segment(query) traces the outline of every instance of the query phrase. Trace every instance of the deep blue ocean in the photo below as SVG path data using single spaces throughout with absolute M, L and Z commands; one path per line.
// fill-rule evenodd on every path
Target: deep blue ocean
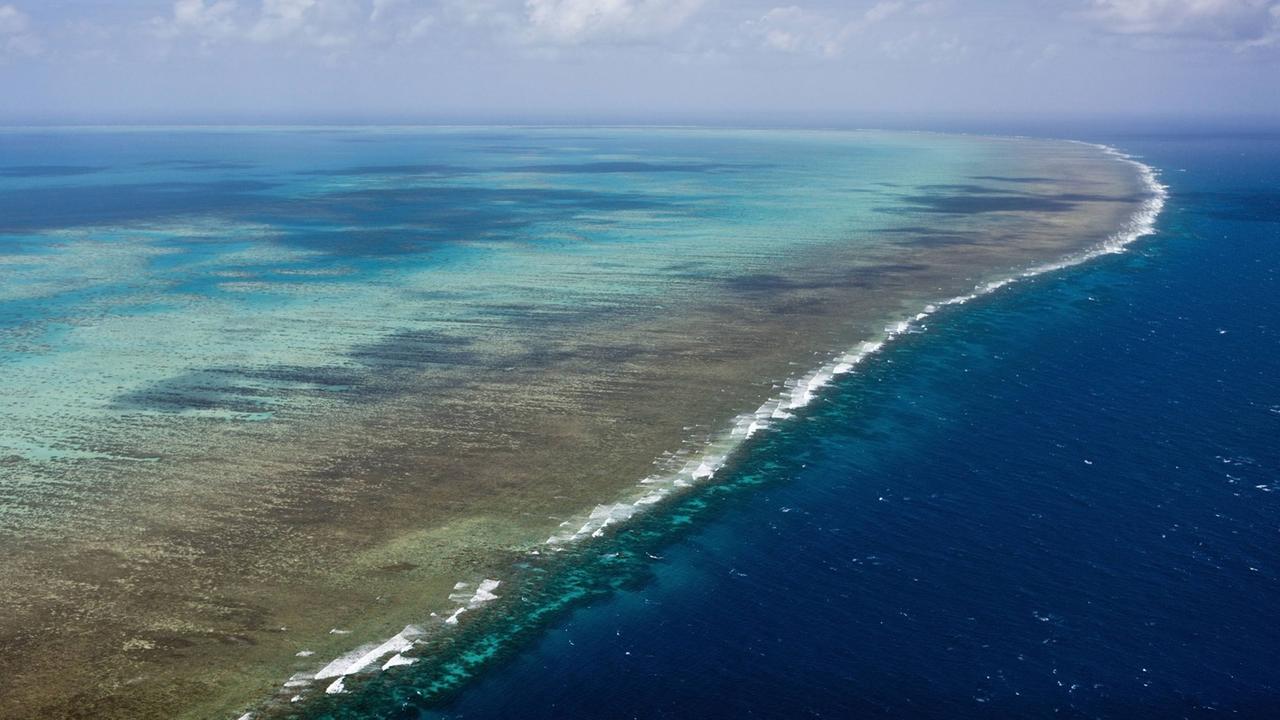
M 1257 136 L 1129 137 L 1099 137 L 1159 168 L 1171 196 L 1156 233 L 1119 254 L 1027 281 L 932 318 L 925 332 L 902 339 L 837 385 L 799 419 L 754 443 L 725 479 L 595 548 L 598 569 L 631 558 L 623 579 L 563 612 L 435 709 L 404 711 L 410 716 L 461 718 L 1022 717 L 1280 717 L 1280 315 L 1280 138 Z

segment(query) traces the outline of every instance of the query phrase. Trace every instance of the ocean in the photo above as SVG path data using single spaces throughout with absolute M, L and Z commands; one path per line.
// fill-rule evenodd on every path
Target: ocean
M 346 717 L 464 718 L 1015 717 L 1274 717 L 1280 709 L 1280 631 L 1272 616 L 1280 595 L 1280 441 L 1280 195 L 1280 137 L 1204 135 L 1098 137 L 1158 167 L 1171 195 L 1154 234 L 1120 252 L 1020 282 L 934 316 L 835 383 L 799 416 L 755 442 L 709 486 L 622 531 L 583 555 L 540 603 L 554 609 L 469 672 L 445 687 L 439 669 L 371 694 Z M 494 648 L 480 636 L 469 652 Z
M 2 263 L 12 280 L 0 300 L 3 545 L 9 552 L 0 628 L 12 698 L 31 714 L 72 705 L 101 717 L 235 716 L 394 717 L 1171 716 L 1227 711 L 1264 717 L 1276 698 L 1274 496 L 1280 402 L 1275 385 L 1276 139 L 1256 136 L 1094 137 L 1155 167 L 1171 193 L 1152 236 L 1140 238 L 1153 196 L 1136 167 L 1091 145 L 924 134 L 493 128 L 431 129 L 12 131 L 4 136 Z

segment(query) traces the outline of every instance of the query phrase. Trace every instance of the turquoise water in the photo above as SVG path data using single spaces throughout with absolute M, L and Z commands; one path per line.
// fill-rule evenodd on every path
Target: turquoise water
M 138 460 L 156 456 L 156 447 L 118 448 L 122 442 L 101 427 L 122 415 L 157 413 L 251 420 L 272 418 L 281 407 L 325 403 L 370 372 L 362 356 L 382 338 L 418 333 L 466 340 L 477 356 L 508 340 L 469 330 L 484 322 L 515 334 L 530 319 L 623 311 L 637 303 L 705 301 L 710 280 L 776 272 L 791 256 L 857 235 L 871 248 L 870 233 L 895 219 L 870 209 L 893 199 L 888 193 L 861 193 L 877 183 L 912 185 L 953 179 L 987 150 L 973 143 L 888 136 L 614 131 L 369 131 L 6 131 L 0 138 L 0 154 L 7 169 L 0 177 L 0 252 L 7 283 L 0 290 L 0 347 L 6 371 L 0 379 L 0 448 L 29 460 L 121 454 Z
M 192 682 L 191 701 L 252 707 L 242 688 L 278 687 L 276 700 L 321 699 L 314 712 L 379 713 L 424 689 L 434 702 L 449 696 L 492 657 L 512 653 L 569 605 L 631 581 L 649 565 L 634 547 L 666 548 L 672 527 L 698 527 L 708 499 L 698 494 L 612 538 L 607 532 L 642 508 L 709 479 L 743 439 L 768 425 L 806 426 L 795 417 L 819 387 L 873 354 L 869 349 L 957 312 L 946 301 L 977 296 L 1010 278 L 1130 237 L 1153 196 L 1137 167 L 1088 144 L 924 134 L 666 129 L 378 128 L 28 129 L 0 131 L 0 529 L 0 631 L 15 650 L 0 661 L 0 701 L 48 684 L 49 707 L 21 704 L 31 716 L 62 714 L 68 688 L 118 699 L 119 716 L 172 702 L 173 688 Z M 417 665 L 378 678 L 349 664 L 410 622 Z M 492 615 L 509 621 L 447 622 L 484 603 L 469 594 L 494 573 L 502 584 Z
M 509 608 L 506 629 L 478 633 L 451 665 L 412 669 L 326 717 L 507 717 L 1273 717 L 1280 704 L 1280 638 L 1270 611 L 1280 598 L 1276 478 L 1280 468 L 1280 337 L 1280 202 L 1280 142 L 1270 137 L 1113 138 L 1163 169 L 1172 194 L 1155 236 L 1123 253 L 1023 282 L 930 319 L 924 332 L 902 338 L 835 386 L 803 416 L 755 442 L 718 482 L 588 550 Z

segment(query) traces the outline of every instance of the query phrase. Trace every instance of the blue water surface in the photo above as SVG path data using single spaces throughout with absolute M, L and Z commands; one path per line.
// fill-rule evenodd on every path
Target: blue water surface
M 704 496 L 671 543 L 653 553 L 644 580 L 572 612 L 427 716 L 455 718 L 1026 717 L 1278 717 L 1280 707 L 1280 290 L 1280 139 L 1273 137 L 1126 137 L 1111 140 L 1160 168 L 1172 194 L 1157 235 L 1121 254 L 1027 282 L 934 318 L 925 332 L 901 340 L 790 425 L 755 444 L 724 483 L 745 488 Z

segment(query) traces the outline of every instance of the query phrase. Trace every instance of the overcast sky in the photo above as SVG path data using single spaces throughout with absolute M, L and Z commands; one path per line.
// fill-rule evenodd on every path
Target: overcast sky
M 931 118 L 1122 115 L 1280 117 L 1280 0 L 846 0 L 627 0 L 0 0 L 0 122 L 292 121 L 591 120 L 857 123 L 899 117 L 924 126 Z

